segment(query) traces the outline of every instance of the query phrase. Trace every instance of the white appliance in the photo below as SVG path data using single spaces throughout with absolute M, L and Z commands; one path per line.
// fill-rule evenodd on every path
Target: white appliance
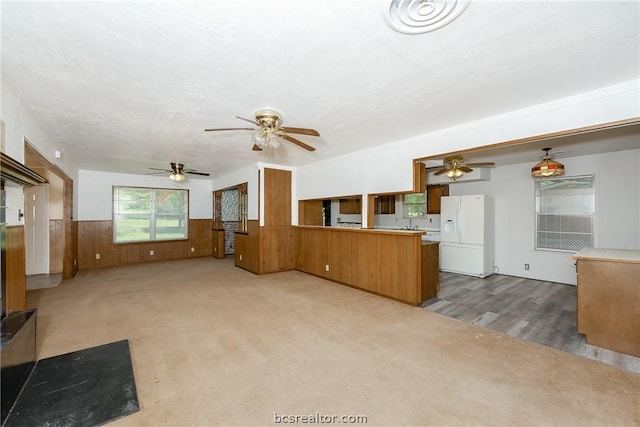
M 494 250 L 494 228 L 493 199 L 484 195 L 463 195 L 461 196 L 445 196 L 441 198 L 441 222 L 440 267 L 442 271 L 454 272 L 483 278 L 493 274 Z

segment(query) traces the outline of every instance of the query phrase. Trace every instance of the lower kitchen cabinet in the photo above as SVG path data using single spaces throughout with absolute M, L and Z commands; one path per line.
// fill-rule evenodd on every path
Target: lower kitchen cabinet
M 578 332 L 585 335 L 585 341 L 589 344 L 638 357 L 640 357 L 640 317 L 638 309 L 640 302 L 640 251 L 634 250 L 623 250 L 586 248 L 575 254 L 577 274 L 577 326 Z

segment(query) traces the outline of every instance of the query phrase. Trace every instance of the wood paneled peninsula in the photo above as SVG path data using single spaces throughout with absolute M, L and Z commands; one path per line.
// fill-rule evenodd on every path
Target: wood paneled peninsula
M 295 269 L 369 292 L 413 305 L 420 305 L 424 300 L 437 296 L 439 257 L 438 242 L 423 242 L 421 238 L 425 231 L 338 228 L 314 226 L 294 226 L 295 252 Z
M 577 275 L 577 332 L 584 334 L 587 343 L 634 356 L 640 357 L 640 250 L 585 248 L 575 254 Z

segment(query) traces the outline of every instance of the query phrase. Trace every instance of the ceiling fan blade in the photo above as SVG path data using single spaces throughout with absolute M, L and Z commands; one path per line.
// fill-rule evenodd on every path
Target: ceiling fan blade
M 473 171 L 474 170 L 468 167 L 463 165 L 462 165 L 457 168 L 463 172 L 468 173 L 469 173 Z
M 447 172 L 450 169 L 446 168 L 443 168 L 439 170 L 434 173 L 434 175 L 440 175 Z
M 290 133 L 307 135 L 312 136 L 316 136 L 316 137 L 320 136 L 319 132 L 317 130 L 305 128 L 289 127 L 281 127 L 281 129 L 285 132 Z
M 495 163 L 493 162 L 483 162 L 479 163 L 465 163 L 465 166 L 472 167 L 490 167 L 495 166 Z
M 214 129 L 204 129 L 204 131 L 221 131 L 238 130 L 249 130 L 253 131 L 257 129 L 251 128 L 216 128 Z
M 283 136 L 282 134 L 282 138 L 299 146 L 309 151 L 315 151 L 315 148 L 299 140 L 288 135 L 284 134 Z
M 172 172 L 172 170 L 163 169 L 159 168 L 149 168 L 147 169 L 160 171 L 167 172 Z
M 252 148 L 253 151 L 262 151 L 262 147 L 261 149 L 258 145 L 254 144 Z
M 195 171 L 184 171 L 185 173 L 199 175 L 206 176 L 210 176 L 210 174 L 208 173 L 203 173 Z
M 159 175 L 173 172 L 168 170 L 167 171 L 157 172 L 146 173 L 145 175 Z
M 244 118 L 239 116 L 234 116 L 238 119 L 246 121 L 251 123 L 257 126 L 259 126 L 259 125 L 256 121 Z

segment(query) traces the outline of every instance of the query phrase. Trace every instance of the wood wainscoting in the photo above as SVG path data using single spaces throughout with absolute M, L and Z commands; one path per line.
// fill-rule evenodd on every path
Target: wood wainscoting
M 6 301 L 4 301 L 6 314 L 16 311 L 21 311 L 26 309 L 26 258 L 25 245 L 24 228 L 21 224 L 20 226 L 6 226 L 6 268 L 6 284 Z
M 78 268 L 83 269 L 100 268 L 139 263 L 145 262 L 162 261 L 212 255 L 212 219 L 189 219 L 189 240 L 166 241 L 118 244 L 113 244 L 113 234 L 112 221 L 78 221 Z M 100 254 L 98 260 L 96 254 Z
M 63 272 L 64 248 L 64 224 L 62 219 L 49 221 L 50 249 L 50 263 L 49 272 L 50 274 L 61 273 Z

